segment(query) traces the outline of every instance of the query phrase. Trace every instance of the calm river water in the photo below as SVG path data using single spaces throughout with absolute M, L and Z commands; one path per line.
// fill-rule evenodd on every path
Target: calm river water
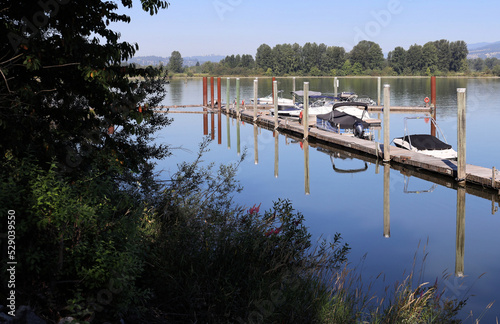
M 296 209 L 304 214 L 311 232 L 316 237 L 330 238 L 338 231 L 351 248 L 349 259 L 353 267 L 357 267 L 365 280 L 374 282 L 374 293 L 381 293 L 385 287 L 404 279 L 412 267 L 415 254 L 417 254 L 416 276 L 432 285 L 438 277 L 447 297 L 471 296 L 460 316 L 466 323 L 481 316 L 481 322 L 490 323 L 500 316 L 500 213 L 497 195 L 479 188 L 470 188 L 465 195 L 465 226 L 462 218 L 457 221 L 457 201 L 461 195 L 447 179 L 429 179 L 419 174 L 406 174 L 394 168 L 386 171 L 390 201 L 386 200 L 384 213 L 384 167 L 369 159 L 355 159 L 350 152 L 333 152 L 314 145 L 309 146 L 310 169 L 309 194 L 305 194 L 304 163 L 304 151 L 298 141 L 280 134 L 278 138 L 278 168 L 275 167 L 276 144 L 272 132 L 240 122 L 222 115 L 220 124 L 217 115 L 208 116 L 209 133 L 213 117 L 214 130 L 211 151 L 203 158 L 208 162 L 225 163 L 237 161 L 240 152 L 246 149 L 247 155 L 237 176 L 245 190 L 234 198 L 239 204 L 249 206 L 262 203 L 262 208 L 268 209 L 277 198 L 289 198 Z M 455 149 L 457 145 L 457 88 L 467 88 L 467 163 L 487 167 L 500 168 L 500 149 L 498 127 L 500 123 L 500 79 L 437 78 L 437 121 L 448 141 Z M 173 155 L 157 165 L 164 178 L 175 172 L 177 163 L 193 160 L 203 136 L 203 116 L 199 114 L 169 114 L 175 121 L 158 134 L 158 141 L 175 147 Z M 423 105 L 424 97 L 430 97 L 430 78 L 382 78 L 382 84 L 391 84 L 391 105 Z M 202 79 L 179 80 L 170 81 L 164 105 L 200 104 L 202 100 Z M 360 95 L 377 99 L 377 78 L 340 78 L 339 91 L 353 91 Z M 310 82 L 310 90 L 333 93 L 333 78 L 296 78 L 297 90 L 301 89 L 304 81 Z M 392 114 L 390 122 L 391 139 L 402 134 L 404 129 L 403 114 Z M 253 79 L 241 78 L 241 97 L 248 105 L 253 97 Z M 271 93 L 271 78 L 259 78 L 259 98 Z M 409 125 L 412 132 L 429 132 L 429 125 L 419 121 L 411 121 Z M 285 98 L 292 89 L 292 79 L 278 78 L 280 90 L 284 90 Z M 229 88 L 231 101 L 236 97 L 234 77 Z M 226 78 L 222 83 L 222 98 L 226 99 Z M 463 257 L 456 253 L 463 248 Z M 463 269 L 464 276 L 456 276 Z M 256 142 L 258 156 L 254 155 Z M 491 301 L 494 306 L 486 310 Z M 184 108 L 191 111 L 201 108 Z

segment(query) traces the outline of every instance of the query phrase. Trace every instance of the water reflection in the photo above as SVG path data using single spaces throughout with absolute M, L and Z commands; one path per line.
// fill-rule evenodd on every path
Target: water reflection
M 277 178 L 278 178 L 279 171 L 278 173 L 279 165 L 279 134 L 277 131 L 273 131 L 273 135 L 275 140 L 275 146 L 274 144 L 275 150 L 274 169 L 274 177 Z
M 254 162 L 257 166 L 259 160 L 258 153 L 258 128 L 257 124 L 255 124 L 253 125 L 254 135 Z
M 384 188 L 383 190 L 384 194 L 383 203 L 383 236 L 389 239 L 390 235 L 390 163 L 384 163 L 384 179 L 383 184 Z
M 309 143 L 307 139 L 303 139 L 302 145 L 304 153 L 304 182 L 305 194 L 308 195 L 310 194 L 310 188 L 309 167 Z
M 457 187 L 457 205 L 456 228 L 456 249 L 455 272 L 455 276 L 460 277 L 464 277 L 464 261 L 465 239 L 465 201 L 466 191 L 465 187 Z

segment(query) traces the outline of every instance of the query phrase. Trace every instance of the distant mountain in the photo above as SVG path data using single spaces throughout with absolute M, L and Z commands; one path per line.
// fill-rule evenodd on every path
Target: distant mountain
M 500 40 L 499 42 L 489 43 L 480 43 L 472 44 L 468 45 L 469 52 L 468 57 L 469 59 L 480 58 L 484 58 L 482 59 L 493 57 L 499 58 L 500 60 Z
M 128 63 L 133 63 L 138 64 L 143 66 L 154 65 L 158 65 L 160 64 L 167 65 L 169 61 L 169 57 L 151 56 L 136 56 L 129 60 Z M 188 66 L 195 66 L 198 61 L 201 64 L 208 61 L 214 62 L 218 62 L 226 57 L 225 56 L 217 55 L 211 54 L 213 55 L 199 56 L 183 57 L 183 65 Z

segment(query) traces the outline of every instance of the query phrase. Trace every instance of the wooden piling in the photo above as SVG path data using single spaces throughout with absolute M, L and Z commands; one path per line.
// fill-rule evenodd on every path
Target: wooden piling
M 236 113 L 238 117 L 240 114 L 240 108 L 239 104 L 240 96 L 240 79 L 238 78 L 236 78 Z
M 203 106 L 206 107 L 207 105 L 208 100 L 207 99 L 207 77 L 203 77 Z
M 257 109 L 258 91 L 258 80 L 254 80 L 254 99 L 253 106 L 254 106 L 253 117 L 254 123 L 257 119 Z
M 295 105 L 296 99 L 295 95 L 296 87 L 296 77 L 293 77 L 292 90 L 292 100 L 294 105 Z
M 390 157 L 390 141 L 391 143 L 390 136 L 390 85 L 385 83 L 384 88 L 384 105 L 383 112 L 384 118 L 383 122 L 384 134 L 384 154 L 383 158 L 384 162 L 389 162 L 391 158 Z
M 457 125 L 457 151 L 458 155 L 457 162 L 457 181 L 460 183 L 465 183 L 466 177 L 466 88 L 457 88 L 457 102 L 458 106 Z
M 227 78 L 226 87 L 226 114 L 230 113 L 229 112 L 230 97 L 229 93 L 230 89 L 230 78 Z
M 303 137 L 306 141 L 308 139 L 309 131 L 309 123 L 308 119 L 309 107 L 309 82 L 304 82 L 303 88 L 304 94 L 304 105 L 303 116 L 302 121 L 304 129 Z
M 338 95 L 338 78 L 336 77 L 334 77 L 334 97 L 337 97 Z
M 274 85 L 275 80 L 276 82 L 276 77 L 272 77 L 272 84 L 273 86 L 272 91 L 273 105 L 274 103 L 275 93 L 277 96 L 277 89 L 275 92 Z
M 377 80 L 377 105 L 380 106 L 381 96 L 381 77 L 378 77 Z
M 275 128 L 279 127 L 278 126 L 278 102 L 277 95 L 278 97 L 277 90 L 277 81 L 273 81 L 273 98 L 274 112 L 274 116 Z
M 431 98 L 432 112 L 432 116 L 434 120 L 437 120 L 436 101 L 436 78 L 435 76 L 431 76 Z M 436 136 L 436 125 L 433 123 L 431 123 L 431 134 L 432 136 Z
M 219 110 L 220 112 L 222 104 L 221 89 L 221 79 L 219 76 L 217 79 L 217 107 Z
M 214 83 L 214 77 L 212 77 L 210 78 L 211 90 L 211 107 L 213 110 L 215 102 L 214 93 L 215 84 Z

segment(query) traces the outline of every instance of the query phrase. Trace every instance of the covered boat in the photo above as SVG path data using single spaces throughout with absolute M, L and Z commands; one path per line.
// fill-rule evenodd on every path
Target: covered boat
M 442 159 L 448 159 L 450 160 L 457 159 L 457 153 L 450 144 L 446 143 L 446 140 L 440 129 L 433 118 L 425 116 L 424 117 L 419 116 L 415 117 L 405 117 L 405 132 L 403 137 L 398 137 L 393 139 L 393 143 L 398 147 Z M 435 136 L 427 134 L 409 134 L 407 127 L 407 119 L 420 119 L 431 120 L 443 138 L 442 140 Z
M 353 135 L 360 138 L 366 138 L 371 136 L 371 131 L 368 123 L 357 117 L 342 111 L 339 111 L 334 109 L 328 113 L 316 115 L 316 126 L 317 128 L 342 134 Z

